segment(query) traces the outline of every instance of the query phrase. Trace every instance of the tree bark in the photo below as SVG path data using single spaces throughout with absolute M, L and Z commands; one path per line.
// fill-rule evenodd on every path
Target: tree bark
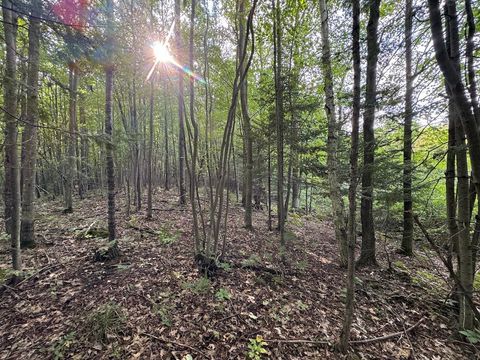
M 283 142 L 284 138 L 283 131 L 284 114 L 283 103 L 283 91 L 282 68 L 281 16 L 280 1 L 278 0 L 272 0 L 272 3 L 274 15 L 274 25 L 273 29 L 274 33 L 274 61 L 275 83 L 275 113 L 277 140 L 277 204 L 278 212 L 277 216 L 278 220 L 278 228 L 280 235 L 281 255 L 284 259 L 285 246 L 284 227 L 285 220 L 284 211 L 283 191 L 284 193 L 284 147 Z
M 413 15 L 412 0 L 406 0 L 405 25 L 405 51 L 406 73 L 405 111 L 403 150 L 403 203 L 404 207 L 403 214 L 403 233 L 401 247 L 401 253 L 409 256 L 413 255 L 413 212 L 412 189 L 412 130 L 413 108 L 413 87 L 412 64 L 412 39 Z
M 25 155 L 23 166 L 23 188 L 22 207 L 21 230 L 21 247 L 35 247 L 34 216 L 35 182 L 36 178 L 37 138 L 38 108 L 39 55 L 40 41 L 40 22 L 35 14 L 41 9 L 41 0 L 34 0 L 33 5 L 32 12 L 34 16 L 29 16 L 29 28 L 28 32 L 29 36 L 28 65 L 26 117 L 25 129 L 23 134 Z
M 4 160 L 5 174 L 4 199 L 5 207 L 5 224 L 6 232 L 10 235 L 13 270 L 21 271 L 22 266 L 20 244 L 20 179 L 17 136 L 17 88 L 16 75 L 17 69 L 16 50 L 17 22 L 18 18 L 16 13 L 10 10 L 13 6 L 12 2 L 8 0 L 2 0 L 3 23 L 6 54 L 5 60 L 4 93 L 4 107 L 5 125 L 4 132 L 5 136 L 4 145 L 5 156 Z
M 457 122 L 456 131 L 460 130 L 460 123 L 462 132 L 467 136 L 468 146 L 473 177 L 477 192 L 479 193 L 480 159 L 480 138 L 475 118 L 465 92 L 465 87 L 459 70 L 458 47 L 458 23 L 454 1 L 447 1 L 446 8 L 448 12 L 447 33 L 450 44 L 447 49 L 444 39 L 439 0 L 428 0 L 431 33 L 437 62 L 445 78 L 448 88 L 448 93 L 456 109 L 455 113 Z M 466 188 L 467 195 L 464 197 L 464 180 L 457 190 L 462 193 L 457 195 L 457 200 L 462 202 L 462 210 L 458 204 L 459 242 L 460 281 L 463 289 L 460 299 L 460 305 L 459 328 L 464 329 L 472 329 L 474 323 L 470 304 L 466 300 L 471 290 L 471 282 L 472 272 L 466 273 L 471 266 L 472 257 L 465 254 L 466 249 L 471 251 L 469 241 L 469 213 L 466 218 L 464 213 L 469 212 L 468 199 L 468 180 Z M 460 184 L 460 177 L 468 176 L 468 170 L 465 176 L 466 159 L 457 159 L 457 171 L 462 170 L 458 175 Z M 456 144 L 457 158 L 462 147 Z M 456 134 L 456 141 L 462 140 L 461 134 Z M 463 209 L 464 204 L 467 204 L 467 210 Z
M 178 152 L 179 160 L 178 168 L 179 178 L 179 202 L 182 206 L 186 204 L 185 168 L 185 126 L 184 103 L 184 92 L 183 69 L 178 69 L 178 108 L 179 130 Z M 182 63 L 182 44 L 180 26 L 180 20 L 181 4 L 180 0 L 175 0 L 175 35 L 177 52 L 177 56 L 179 63 Z
M 376 265 L 376 257 L 375 244 L 376 244 L 373 212 L 374 162 L 375 143 L 374 130 L 376 100 L 377 80 L 377 67 L 379 47 L 378 42 L 378 29 L 380 0 L 370 0 L 370 10 L 369 19 L 367 27 L 367 63 L 365 105 L 363 130 L 364 148 L 364 160 L 362 178 L 361 220 L 362 224 L 362 244 L 360 257 L 357 264 L 358 266 L 369 265 Z
M 65 174 L 65 186 L 64 188 L 65 206 L 64 213 L 70 213 L 73 211 L 73 193 L 76 164 L 76 129 L 77 127 L 76 122 L 77 114 L 76 114 L 78 74 L 77 65 L 73 61 L 69 63 L 69 124 L 68 145 L 67 164 Z
M 240 99 L 243 124 L 243 139 L 245 159 L 244 176 L 244 194 L 245 203 L 244 224 L 247 229 L 253 229 L 252 220 L 252 205 L 253 183 L 253 152 L 250 117 L 248 111 L 248 97 L 247 86 L 248 80 L 247 73 L 245 79 L 240 88 Z M 245 51 L 244 45 L 245 41 L 245 0 L 238 0 L 238 23 L 239 27 L 238 48 L 238 54 L 239 58 L 242 58 Z M 245 62 L 242 71 L 245 71 Z
M 340 257 L 340 265 L 347 268 L 347 232 L 345 220 L 344 206 L 337 174 L 337 141 L 338 125 L 336 120 L 335 101 L 334 96 L 332 66 L 331 62 L 328 21 L 328 13 L 326 0 L 320 0 L 322 48 L 322 66 L 324 82 L 325 104 L 325 109 L 328 125 L 327 152 L 327 161 L 328 175 L 330 198 L 332 205 L 335 229 L 336 239 L 338 245 Z
M 153 190 L 152 179 L 152 171 L 153 143 L 154 127 L 153 123 L 154 113 L 154 92 L 153 79 L 150 85 L 150 99 L 149 130 L 149 135 L 148 156 L 147 181 L 148 185 L 147 202 L 147 219 L 152 219 L 152 194 Z
M 114 66 L 111 52 L 113 44 L 113 28 L 112 30 L 114 13 L 113 4 L 113 0 L 107 0 L 107 19 L 108 23 L 107 32 L 107 49 L 109 49 L 108 59 L 108 63 L 105 67 L 106 82 L 105 95 L 106 93 L 105 104 L 105 123 L 106 145 L 106 161 L 107 179 L 108 201 L 108 222 L 109 240 L 113 242 L 116 238 L 115 205 L 115 182 L 112 132 L 113 128 L 112 109 L 112 98 L 113 88 Z
M 356 197 L 356 192 L 358 184 L 358 168 L 359 134 L 360 104 L 361 90 L 361 69 L 360 46 L 360 0 L 353 0 L 352 39 L 352 51 L 354 76 L 353 93 L 353 107 L 351 125 L 352 123 L 350 161 L 350 178 L 348 198 L 349 202 L 348 225 L 347 242 L 348 240 L 347 265 L 345 315 L 340 338 L 339 347 L 342 352 L 348 351 L 348 343 L 350 338 L 351 326 L 353 320 L 355 297 L 355 284 L 354 280 L 355 268 L 356 219 L 357 204 Z

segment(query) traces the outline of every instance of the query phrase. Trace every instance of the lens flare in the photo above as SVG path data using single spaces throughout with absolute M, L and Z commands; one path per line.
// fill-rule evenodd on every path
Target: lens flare
M 168 48 L 165 44 L 158 41 L 155 41 L 151 46 L 153 50 L 155 58 L 157 63 L 168 63 L 172 62 L 173 59 Z

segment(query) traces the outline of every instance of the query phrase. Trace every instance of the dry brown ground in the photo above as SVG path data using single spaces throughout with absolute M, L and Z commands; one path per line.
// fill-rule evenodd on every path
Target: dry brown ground
M 234 206 L 229 217 L 227 261 L 236 265 L 221 271 L 209 282 L 201 281 L 192 255 L 191 217 L 188 210 L 177 207 L 174 193 L 158 192 L 155 196 L 154 220 L 146 221 L 143 211 L 127 219 L 121 202 L 117 214 L 122 258 L 114 263 L 93 262 L 93 251 L 107 240 L 94 238 L 78 238 L 84 229 L 104 225 L 105 205 L 103 198 L 94 197 L 77 203 L 73 214 L 63 215 L 60 202 L 49 202 L 38 205 L 37 231 L 40 235 L 38 248 L 24 252 L 24 264 L 28 274 L 23 282 L 13 287 L 3 287 L 0 291 L 0 359 L 42 359 L 51 358 L 86 359 L 189 359 L 188 354 L 195 359 L 246 359 L 248 340 L 260 335 L 267 340 L 270 359 L 311 359 L 342 358 L 331 346 L 288 342 L 302 339 L 336 341 L 342 321 L 343 307 L 344 270 L 336 265 L 336 249 L 331 225 L 308 217 L 295 216 L 289 223 L 287 266 L 282 265 L 278 256 L 278 235 L 266 229 L 266 214 L 255 212 L 255 232 L 249 232 L 242 228 L 242 209 Z M 353 347 L 350 355 L 359 359 L 472 359 L 478 356 L 473 346 L 453 340 L 451 334 L 455 332 L 454 310 L 444 303 L 448 291 L 441 279 L 444 274 L 437 262 L 428 252 L 419 251 L 414 259 L 405 260 L 394 253 L 394 245 L 379 243 L 381 267 L 358 271 L 357 301 L 352 340 L 367 339 L 401 331 L 423 318 L 423 322 L 413 331 L 391 339 Z M 119 331 L 110 333 L 103 343 L 92 338 L 90 319 L 97 309 L 107 304 L 117 307 L 126 317 Z M 10 267 L 8 247 L 4 240 L 0 256 L 1 270 Z M 386 270 L 385 252 L 396 270 Z M 239 264 L 260 265 L 242 268 Z M 150 230 L 158 231 L 163 235 L 153 235 Z M 262 271 L 262 266 L 276 271 Z

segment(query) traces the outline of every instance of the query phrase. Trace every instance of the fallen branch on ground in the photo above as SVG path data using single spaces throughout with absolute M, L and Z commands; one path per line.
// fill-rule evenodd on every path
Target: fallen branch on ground
M 425 318 L 423 316 L 420 320 L 410 327 L 401 331 L 386 335 L 378 337 L 368 339 L 354 340 L 349 341 L 349 345 L 369 344 L 370 343 L 384 341 L 395 337 L 400 336 L 412 331 L 422 323 Z M 332 342 L 324 340 L 315 340 L 297 339 L 299 340 L 291 339 L 265 339 L 266 342 L 284 343 L 301 344 L 326 345 L 332 345 Z
M 181 343 L 175 341 L 162 338 L 156 336 L 145 332 L 141 332 L 140 335 L 144 335 L 159 341 L 166 343 L 168 343 L 192 350 L 194 352 L 203 356 L 208 359 L 212 358 L 205 353 L 200 350 L 193 347 L 189 345 Z

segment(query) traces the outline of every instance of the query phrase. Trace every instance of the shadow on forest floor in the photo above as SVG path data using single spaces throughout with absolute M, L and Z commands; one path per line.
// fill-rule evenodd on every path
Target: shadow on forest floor
M 15 287 L 2 286 L 0 295 L 0 359 L 111 359 L 244 359 L 264 349 L 268 352 L 263 358 L 282 359 L 310 359 L 341 358 L 331 346 L 288 342 L 301 339 L 336 341 L 343 317 L 344 271 L 336 265 L 337 253 L 331 224 L 317 221 L 311 216 L 295 216 L 288 224 L 287 266 L 282 265 L 278 253 L 278 236 L 267 229 L 265 212 L 254 212 L 254 233 L 242 228 L 242 208 L 233 206 L 228 219 L 227 258 L 216 277 L 209 280 L 199 276 L 192 254 L 191 218 L 189 210 L 178 207 L 175 193 L 158 192 L 155 196 L 154 219 L 148 222 L 143 211 L 127 219 L 122 207 L 117 213 L 119 245 L 122 255 L 114 264 L 93 262 L 93 251 L 107 241 L 93 230 L 105 227 L 105 200 L 97 196 L 78 202 L 73 214 L 61 215 L 61 204 L 54 202 L 39 204 L 37 221 L 38 247 L 24 252 L 25 279 Z M 462 359 L 475 357 L 473 346 L 451 340 L 455 331 L 454 310 L 444 302 L 449 292 L 441 278 L 445 275 L 440 263 L 423 251 L 413 259 L 405 259 L 396 254 L 394 243 L 385 245 L 394 270 L 386 270 L 385 251 L 379 251 L 380 268 L 360 270 L 357 275 L 357 304 L 352 333 L 352 340 L 372 338 L 400 331 L 425 318 L 414 331 L 385 341 L 353 346 L 350 354 L 352 358 L 381 359 Z M 10 267 L 9 246 L 4 240 L 0 255 L 0 276 Z M 264 338 L 268 345 L 261 345 Z

